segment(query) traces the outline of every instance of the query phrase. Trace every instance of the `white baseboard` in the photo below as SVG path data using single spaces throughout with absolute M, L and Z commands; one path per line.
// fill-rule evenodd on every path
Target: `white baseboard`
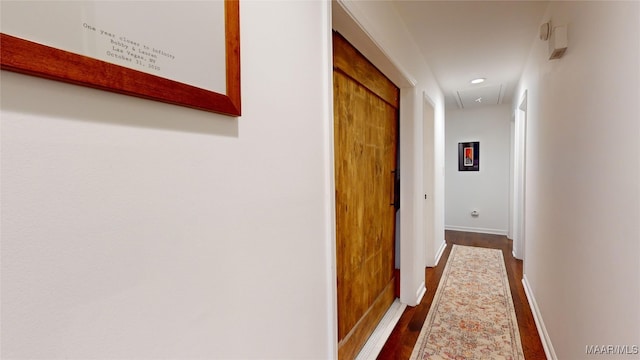
M 398 299 L 396 299 L 379 323 L 375 330 L 369 338 L 356 358 L 358 360 L 363 360 L 376 359 L 407 306 L 406 304 L 402 304 Z
M 443 241 L 436 255 L 434 267 L 437 266 L 443 253 L 447 246 L 446 241 Z
M 545 326 L 540 312 L 532 290 L 525 274 L 523 277 L 522 281 L 525 293 L 529 303 L 533 316 L 547 359 L 554 360 L 558 359 L 556 355 L 550 338 Z
M 457 226 L 445 225 L 445 230 L 451 230 L 456 231 L 469 232 L 489 234 L 498 235 L 502 235 L 506 236 L 508 231 L 506 230 L 500 229 L 478 228 L 459 226 Z

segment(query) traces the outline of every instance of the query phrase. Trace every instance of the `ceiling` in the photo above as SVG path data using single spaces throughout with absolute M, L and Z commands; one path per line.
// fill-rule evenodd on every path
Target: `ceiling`
M 396 0 L 395 5 L 438 81 L 444 94 L 447 108 L 465 108 L 501 103 L 511 103 L 513 95 L 533 42 L 538 41 L 538 32 L 548 3 L 544 1 L 414 1 Z M 469 83 L 474 78 L 487 78 L 484 83 L 476 85 Z

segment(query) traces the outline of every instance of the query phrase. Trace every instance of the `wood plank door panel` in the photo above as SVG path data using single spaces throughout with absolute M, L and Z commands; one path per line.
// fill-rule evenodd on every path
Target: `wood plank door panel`
M 398 128 L 398 102 L 399 90 L 370 63 L 339 35 L 334 33 L 334 132 L 336 199 L 336 240 L 338 299 L 338 335 L 340 359 L 351 359 L 355 357 L 394 299 L 394 257 L 395 211 L 393 204 L 395 177 Z

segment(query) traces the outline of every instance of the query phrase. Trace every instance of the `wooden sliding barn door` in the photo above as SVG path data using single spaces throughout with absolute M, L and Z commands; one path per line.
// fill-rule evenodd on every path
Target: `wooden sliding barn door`
M 394 299 L 394 242 L 395 228 L 394 185 L 397 146 L 399 89 L 368 61 L 339 34 L 333 34 L 334 67 L 334 128 L 336 204 L 338 316 L 339 359 L 354 359 Z

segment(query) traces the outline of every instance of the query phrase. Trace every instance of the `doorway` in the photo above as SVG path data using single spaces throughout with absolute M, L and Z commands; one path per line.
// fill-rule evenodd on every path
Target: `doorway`
M 338 355 L 340 359 L 354 359 L 394 300 L 394 245 L 397 195 L 396 182 L 398 127 L 399 89 L 340 35 L 334 31 L 333 36 L 334 68 L 334 139 L 336 206 L 336 257 L 338 308 Z
M 435 239 L 436 239 L 434 227 L 435 211 L 435 152 L 434 154 L 435 131 L 434 127 L 435 123 L 435 116 L 433 102 L 428 98 L 426 94 L 423 94 L 423 139 L 422 143 L 423 149 L 423 189 L 424 195 L 423 204 L 423 236 L 425 247 L 425 267 L 431 267 L 435 266 L 436 256 Z
M 513 186 L 512 211 L 510 221 L 510 229 L 512 230 L 513 250 L 514 257 L 518 259 L 524 260 L 525 252 L 525 206 L 526 176 L 526 164 L 527 110 L 527 91 L 525 91 L 515 112 L 514 121 L 513 162 Z

